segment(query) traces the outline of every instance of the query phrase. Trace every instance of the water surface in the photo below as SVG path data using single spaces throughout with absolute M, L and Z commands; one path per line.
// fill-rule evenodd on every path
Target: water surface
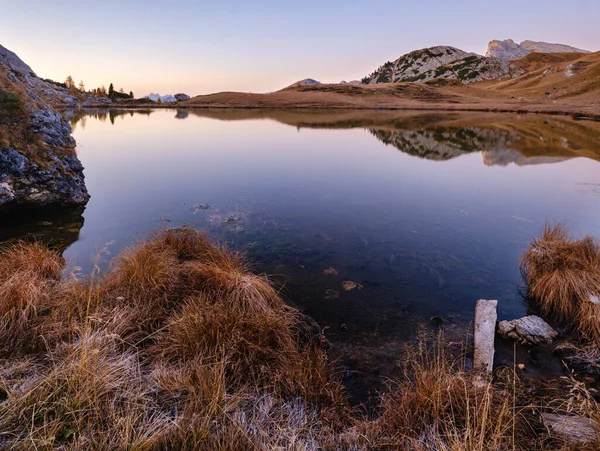
M 513 318 L 527 313 L 520 291 L 519 258 L 528 240 L 538 232 L 547 219 L 568 220 L 575 234 L 600 234 L 600 124 L 557 117 L 480 114 L 404 113 L 347 111 L 329 112 L 188 110 L 96 111 L 72 113 L 74 132 L 91 199 L 85 210 L 58 217 L 3 228 L 3 237 L 30 234 L 61 237 L 69 263 L 89 272 L 98 249 L 108 243 L 112 255 L 154 229 L 187 225 L 204 230 L 218 240 L 246 253 L 258 271 L 273 274 L 287 298 L 328 328 L 327 334 L 336 343 L 386 354 L 386 345 L 412 336 L 420 323 L 440 315 L 448 325 L 469 323 L 477 298 L 499 299 L 499 318 Z M 342 285 L 349 280 L 361 286 L 346 292 Z

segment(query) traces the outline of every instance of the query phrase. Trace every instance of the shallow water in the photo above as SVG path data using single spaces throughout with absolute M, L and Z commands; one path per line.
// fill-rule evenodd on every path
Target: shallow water
M 328 328 L 328 336 L 334 341 L 380 349 L 391 341 L 402 341 L 413 335 L 419 323 L 440 315 L 448 325 L 469 323 L 478 298 L 499 299 L 499 318 L 515 318 L 528 311 L 520 292 L 519 258 L 525 246 L 548 219 L 567 220 L 575 233 L 600 234 L 600 124 L 557 117 L 480 114 L 447 114 L 341 111 L 335 112 L 168 110 L 149 111 L 100 111 L 71 114 L 91 200 L 83 212 L 76 210 L 48 218 L 28 219 L 0 230 L 0 239 L 32 235 L 60 243 L 70 264 L 89 273 L 98 250 L 106 246 L 113 255 L 154 229 L 186 225 L 206 230 L 215 238 L 245 252 L 258 270 L 273 275 L 289 299 Z M 345 280 L 361 285 L 348 292 L 343 288 Z

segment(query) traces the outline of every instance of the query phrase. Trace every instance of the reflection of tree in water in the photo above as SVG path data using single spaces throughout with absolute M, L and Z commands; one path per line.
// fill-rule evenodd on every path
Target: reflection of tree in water
M 139 114 L 148 116 L 155 110 L 149 109 L 131 109 L 97 108 L 85 108 L 83 109 L 66 111 L 65 116 L 70 122 L 74 131 L 79 124 L 84 130 L 88 116 L 103 122 L 110 120 L 111 124 L 114 124 L 116 117 L 124 117 L 128 114 L 132 118 L 135 114 Z
M 41 242 L 47 244 L 52 248 L 62 251 L 78 240 L 80 231 L 83 226 L 84 222 L 83 214 L 85 207 L 69 207 L 71 208 L 53 209 L 43 209 L 30 211 L 16 215 L 11 215 L 11 220 L 5 222 L 0 230 L 0 243 L 9 243 L 21 240 Z
M 510 149 L 513 144 L 522 139 L 516 132 L 470 127 L 453 128 L 437 127 L 432 129 L 410 130 L 392 130 L 368 129 L 372 134 L 386 145 L 391 145 L 405 153 L 426 159 L 435 160 L 448 160 L 469 153 L 483 151 L 491 152 Z

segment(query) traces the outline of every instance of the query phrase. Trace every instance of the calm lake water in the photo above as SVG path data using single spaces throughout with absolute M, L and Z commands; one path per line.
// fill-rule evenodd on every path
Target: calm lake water
M 402 341 L 414 334 L 419 323 L 441 315 L 448 325 L 470 323 L 477 298 L 499 299 L 499 318 L 515 318 L 528 311 L 520 293 L 519 258 L 529 240 L 540 230 L 546 220 L 567 220 L 575 234 L 600 234 L 600 124 L 557 117 L 480 114 L 450 114 L 341 111 L 336 112 L 248 111 L 96 111 L 72 113 L 74 131 L 91 198 L 87 208 L 3 227 L 3 239 L 28 234 L 62 243 L 69 263 L 90 272 L 96 251 L 107 243 L 112 255 L 156 228 L 188 226 L 204 230 L 218 240 L 246 253 L 258 271 L 273 274 L 288 298 L 326 327 L 333 341 L 380 349 L 391 339 Z M 363 286 L 347 292 L 342 286 L 346 280 Z

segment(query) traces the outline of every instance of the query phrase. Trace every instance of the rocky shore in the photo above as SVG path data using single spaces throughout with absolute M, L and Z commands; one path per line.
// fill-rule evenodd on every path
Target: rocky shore
M 71 125 L 56 109 L 77 105 L 77 99 L 66 89 L 38 78 L 32 70 L 13 53 L 0 46 L 0 212 L 23 207 L 43 207 L 53 205 L 84 205 L 89 198 L 84 179 L 83 167 L 75 152 L 76 143 L 71 134 Z

